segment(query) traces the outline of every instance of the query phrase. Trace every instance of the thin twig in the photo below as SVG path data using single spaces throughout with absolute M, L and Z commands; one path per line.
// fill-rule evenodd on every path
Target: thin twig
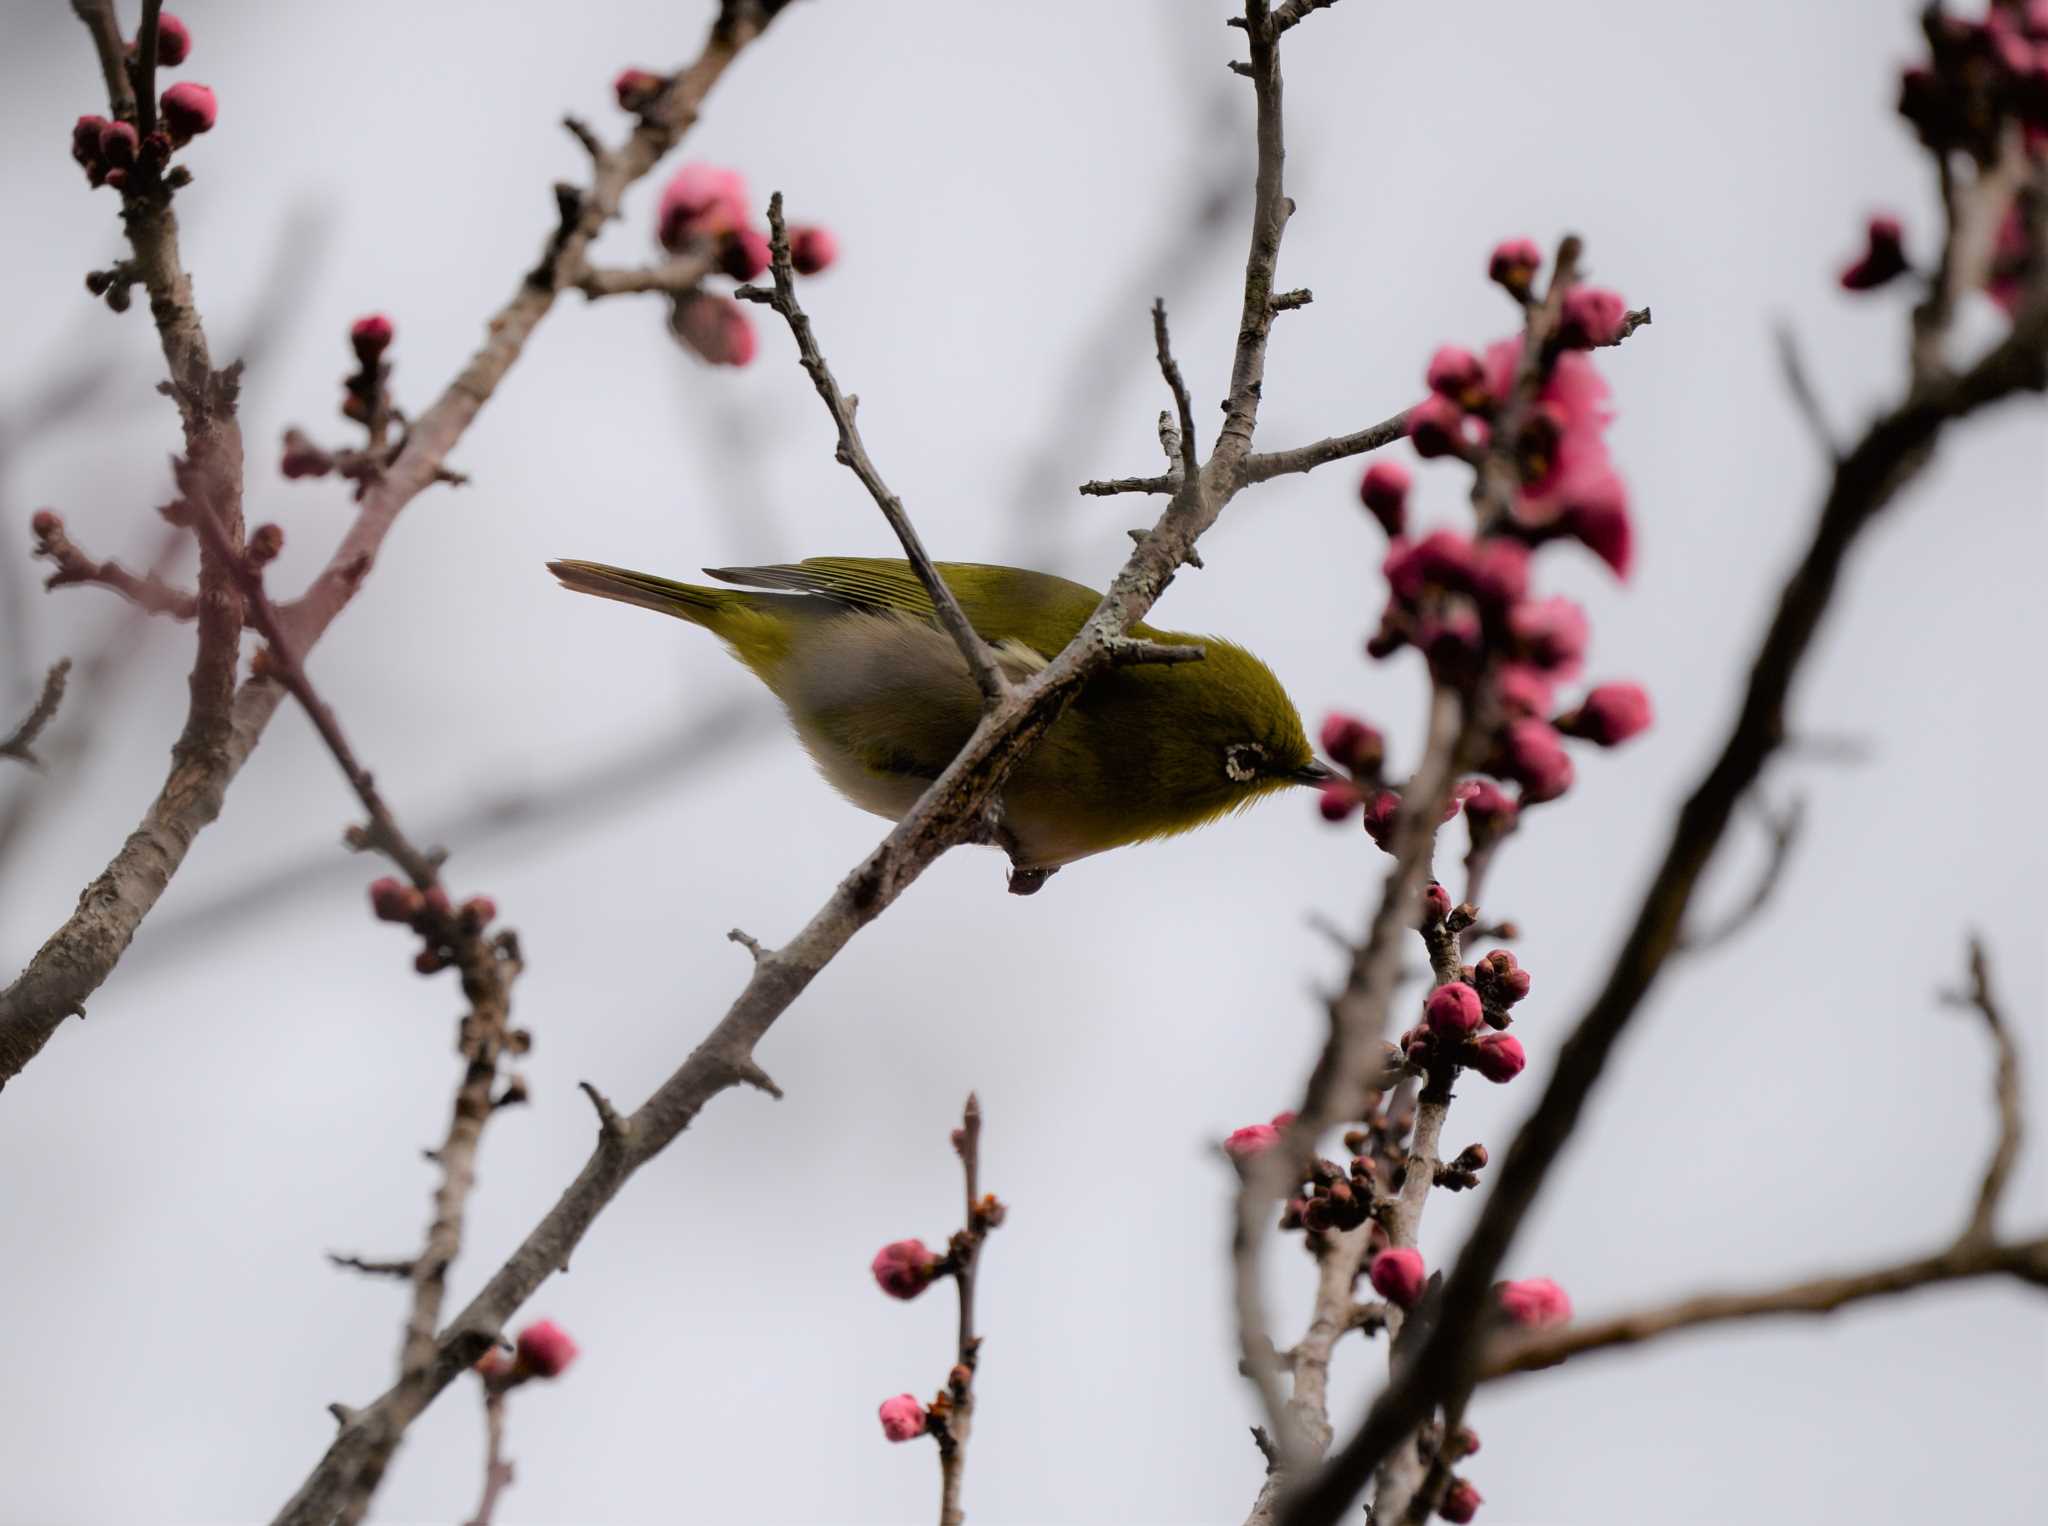
M 1407 431 L 1407 409 L 1388 418 L 1358 431 L 1283 450 L 1252 454 L 1244 464 L 1244 480 L 1248 483 L 1262 482 L 1277 476 L 1310 471 L 1320 466 L 1375 450 L 1404 438 Z
M 484 1386 L 483 1402 L 486 1427 L 485 1479 L 479 1505 L 466 1526 L 492 1526 L 492 1519 L 500 1494 L 514 1482 L 514 1467 L 503 1455 L 506 1397 L 504 1389 L 487 1381 Z
M 64 696 L 71 660 L 64 657 L 48 669 L 38 699 L 33 707 L 11 734 L 0 740 L 0 757 L 11 758 L 34 767 L 40 767 L 40 760 L 33 750 L 33 745 L 43 730 L 55 716 Z
M 1962 1238 L 1965 1243 L 1988 1242 L 1994 1233 L 1996 1211 L 2018 1159 L 2024 1138 L 2024 1115 L 2019 1058 L 2009 1025 L 1991 988 L 1988 957 L 1981 939 L 1970 939 L 1968 990 L 1948 996 L 1949 1004 L 1974 1010 L 1983 1018 L 1995 1047 L 1996 1061 L 1993 1092 L 1998 1121 L 1996 1142 L 1984 1171 L 1979 1191 Z
M 199 612 L 199 597 L 191 591 L 177 588 L 153 572 L 136 575 L 113 561 L 97 561 L 85 553 L 70 539 L 63 521 L 46 509 L 38 514 L 33 524 L 37 538 L 35 555 L 51 562 L 55 569 L 45 581 L 46 590 L 75 585 L 98 585 L 112 589 L 148 613 L 164 615 L 176 621 L 194 620 Z
M 889 490 L 868 454 L 855 420 L 856 399 L 843 395 L 819 348 L 810 323 L 795 294 L 795 275 L 783 214 L 782 192 L 773 193 L 769 207 L 772 290 L 742 286 L 735 295 L 768 304 L 785 319 L 798 346 L 800 360 L 836 425 L 838 437 L 836 456 L 862 482 L 885 517 L 933 603 L 939 621 L 958 648 L 982 696 L 985 711 L 997 705 L 1008 691 L 1008 684 L 987 645 L 975 631 L 950 587 L 942 580 L 899 498 Z
M 1157 360 L 1162 375 L 1174 400 L 1178 418 L 1177 435 L 1180 477 L 1184 482 L 1199 473 L 1199 449 L 1194 426 L 1192 400 L 1172 351 L 1164 298 L 1155 300 L 1152 311 Z M 1162 428 L 1162 443 L 1166 436 Z
M 629 294 L 656 293 L 674 296 L 696 289 L 719 265 L 714 251 L 707 249 L 677 257 L 657 266 L 619 269 L 587 268 L 578 273 L 574 286 L 590 299 Z
M 1801 796 L 1781 811 L 1764 808 L 1764 822 L 1770 839 L 1769 856 L 1748 896 L 1716 925 L 1698 934 L 1681 932 L 1676 948 L 1690 954 L 1704 953 L 1725 944 L 1757 920 L 1781 885 L 1804 826 L 1807 803 Z
M 989 1229 L 999 1220 L 1001 1208 L 991 1199 L 984 1201 L 979 1189 L 979 1145 L 982 1117 L 977 1095 L 970 1093 L 964 1106 L 961 1127 L 952 1134 L 954 1147 L 962 1166 L 965 1201 L 964 1229 L 951 1241 L 949 1257 L 958 1298 L 956 1358 L 947 1382 L 947 1404 L 942 1414 L 933 1416 L 941 1463 L 941 1501 L 938 1526 L 961 1526 L 965 1519 L 962 1498 L 966 1452 L 975 1401 L 974 1386 L 982 1341 L 975 1324 L 975 1296 L 979 1259 Z
M 1774 331 L 1780 364 L 1788 390 L 1824 457 L 1831 463 L 1840 460 L 1841 449 L 1804 360 L 1797 336 L 1789 323 L 1781 322 Z

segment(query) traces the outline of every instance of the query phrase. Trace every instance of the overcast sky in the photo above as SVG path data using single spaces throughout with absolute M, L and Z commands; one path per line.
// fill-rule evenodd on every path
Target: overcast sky
M 1211 1142 L 1297 1099 L 1337 961 L 1308 918 L 1362 926 L 1383 862 L 1364 838 L 1288 798 L 1189 838 L 1082 863 L 1020 901 L 987 851 L 950 854 L 828 970 L 761 1048 L 787 1100 L 731 1092 L 629 1189 L 527 1312 L 561 1321 L 585 1353 L 564 1381 L 513 1397 L 503 1522 L 901 1522 L 933 1514 L 932 1449 L 884 1444 L 875 1404 L 944 1379 L 948 1299 L 889 1304 L 865 1274 L 877 1245 L 958 1222 L 947 1130 L 970 1086 L 986 1108 L 986 1181 L 1013 1209 L 987 1253 L 970 1515 L 985 1524 L 1238 1521 L 1261 1477 L 1226 1313 L 1228 1180 Z M 1640 572 L 1621 589 L 1582 556 L 1546 556 L 1543 577 L 1594 614 L 1593 675 L 1642 679 L 1661 721 L 1639 745 L 1594 758 L 1499 862 L 1489 911 L 1522 923 L 1531 1071 L 1510 1088 L 1465 1087 L 1445 1139 L 1504 1147 L 1609 956 L 1679 801 L 1720 736 L 1779 573 L 1807 533 L 1823 468 L 1777 377 L 1771 326 L 1789 321 L 1844 432 L 1899 387 L 1905 298 L 1833 289 L 1870 210 L 1897 208 L 1918 252 L 1934 231 L 1930 171 L 1889 105 L 1916 30 L 1908 3 L 1401 6 L 1350 0 L 1287 39 L 1291 224 L 1279 274 L 1317 299 L 1276 331 L 1259 440 L 1277 447 L 1377 420 L 1412 399 L 1435 345 L 1497 338 L 1512 317 L 1482 270 L 1497 237 L 1582 232 L 1593 271 L 1656 320 L 1601 364 L 1618 393 L 1613 448 L 1638 502 Z M 491 893 L 523 936 L 534 1105 L 493 1123 L 453 1295 L 465 1300 L 580 1165 L 593 1133 L 579 1078 L 636 1103 L 714 1022 L 747 973 L 729 926 L 775 943 L 799 927 L 882 830 L 820 782 L 753 681 L 698 631 L 558 592 L 540 564 L 568 554 L 689 576 L 699 565 L 893 549 L 781 332 L 744 372 L 709 372 L 675 350 L 650 302 L 562 303 L 454 458 L 475 484 L 419 498 L 311 666 L 396 808 L 418 831 L 700 722 L 721 740 L 666 781 L 515 832 L 454 834 L 451 884 Z M 333 846 L 355 806 L 300 714 L 287 707 L 115 977 L 0 1100 L 0 1520 L 24 1523 L 267 1519 L 332 1435 L 325 1404 L 374 1397 L 393 1371 L 402 1293 L 325 1267 L 324 1250 L 409 1254 L 424 1224 L 459 997 L 363 906 L 372 867 Z M 1968 424 L 1862 548 L 1794 707 L 1801 732 L 1861 743 L 1862 765 L 1782 764 L 1766 793 L 1810 796 L 1809 827 L 1770 922 L 1659 986 L 1513 1256 L 1512 1273 L 1557 1277 L 1589 1316 L 1709 1286 L 1762 1284 L 1934 1248 L 1962 1222 L 1990 1134 L 1986 1044 L 1934 995 L 1960 973 L 1968 928 L 1988 936 L 2037 1096 L 2048 1092 L 2040 811 L 2044 431 L 2038 402 Z M 877 462 L 941 557 L 1032 560 L 1100 585 L 1155 504 L 1073 497 L 1083 478 L 1157 469 L 1147 301 L 1154 272 L 1204 421 L 1225 386 L 1245 235 L 1188 233 L 1191 195 L 1244 165 L 1251 117 L 1222 3 L 870 4 L 798 3 L 720 86 L 688 147 L 841 234 L 843 261 L 805 296 Z M 251 516 L 286 526 L 278 587 L 312 573 L 351 515 L 345 488 L 280 480 L 274 441 L 288 422 L 331 435 L 351 318 L 392 313 L 398 396 L 417 409 L 454 373 L 546 234 L 550 181 L 583 173 L 564 109 L 620 130 L 610 76 L 694 54 L 707 4 L 181 4 L 221 123 L 189 152 L 185 253 L 216 336 L 257 308 L 296 218 L 318 247 L 244 392 Z M 1473 1406 L 1490 1523 L 2032 1520 L 2048 1353 L 2040 1300 L 1985 1286 L 1852 1311 L 1820 1325 L 1724 1331 L 1503 1386 Z M 64 149 L 70 118 L 103 103 L 84 32 L 53 2 L 11 14 L 0 114 L 6 354 L 0 416 L 19 416 L 67 366 L 105 356 L 121 378 L 76 420 L 16 445 L 5 464 L 0 570 L 31 601 L 32 643 L 0 675 L 96 649 L 123 611 L 99 590 L 33 593 L 26 512 L 52 504 L 95 555 L 147 559 L 177 435 L 145 310 L 112 318 L 79 285 L 119 249 L 113 198 L 88 193 Z M 1413 660 L 1366 664 L 1381 552 L 1346 466 L 1238 499 L 1156 618 L 1238 638 L 1275 666 L 1307 715 L 1362 710 L 1411 758 L 1422 698 Z M 0 873 L 0 960 L 24 962 L 141 814 L 182 716 L 190 633 L 159 624 L 118 686 L 81 685 L 59 726 L 97 728 L 88 762 L 38 781 L 37 829 Z M 481 1479 L 481 1410 L 465 1382 L 413 1429 L 378 1504 L 389 1521 L 465 1519 Z M 1312 1279 L 1291 1243 L 1272 1262 L 1281 1342 L 1298 1329 Z M 1432 1264 L 1452 1257 L 1475 1204 L 1438 1193 L 1422 1234 Z M 1340 1353 L 1340 1425 L 1385 1369 L 1362 1341 Z M 648 252 L 652 180 L 602 247 L 619 264 Z M 1739 831 L 1706 900 L 1739 899 L 1762 844 Z M 2032 1151 L 2012 1192 L 2009 1227 L 2041 1223 L 2048 1186 Z M 1463 474 L 1424 469 L 1422 520 L 1457 522 Z

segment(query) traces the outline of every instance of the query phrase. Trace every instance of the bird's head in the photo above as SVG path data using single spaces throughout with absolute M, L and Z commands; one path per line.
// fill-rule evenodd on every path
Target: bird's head
M 1320 786 L 1335 776 L 1314 755 L 1298 712 L 1272 670 L 1246 650 L 1221 638 L 1146 634 L 1169 644 L 1199 644 L 1206 653 L 1201 661 L 1126 671 L 1150 688 L 1151 712 L 1159 722 L 1149 742 L 1149 812 L 1160 824 L 1151 836 L 1187 830 L 1243 808 L 1271 793 L 1295 786 Z

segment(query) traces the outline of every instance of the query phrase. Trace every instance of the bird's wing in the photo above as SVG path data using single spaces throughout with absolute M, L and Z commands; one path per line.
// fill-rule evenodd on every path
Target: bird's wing
M 810 558 L 798 564 L 704 569 L 708 576 L 743 587 L 808 593 L 863 610 L 898 613 L 929 620 L 936 614 L 932 601 L 908 562 L 866 558 Z
M 1095 606 L 1100 595 L 1080 584 L 1034 571 L 979 564 L 943 562 L 936 569 L 957 595 L 970 622 L 984 639 L 1029 650 L 1049 659 L 1069 640 Z M 894 613 L 925 622 L 936 618 L 933 603 L 908 561 L 822 556 L 791 565 L 705 569 L 708 576 L 746 587 L 808 594 L 866 612 Z

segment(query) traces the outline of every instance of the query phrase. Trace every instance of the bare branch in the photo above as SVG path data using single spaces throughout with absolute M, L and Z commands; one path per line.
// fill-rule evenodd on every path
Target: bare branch
M 408 1280 L 415 1274 L 416 1262 L 412 1259 L 369 1260 L 349 1254 L 329 1252 L 326 1260 L 339 1269 L 352 1270 L 369 1276 L 386 1277 Z
M 838 434 L 837 459 L 859 478 L 889 523 L 933 603 L 939 622 L 956 644 L 982 696 L 985 712 L 999 704 L 1010 688 L 991 652 L 968 620 L 951 588 L 940 577 L 899 499 L 888 489 L 867 453 L 855 420 L 856 399 L 843 395 L 817 345 L 809 319 L 795 296 L 795 276 L 782 209 L 782 193 L 772 195 L 769 208 L 773 290 L 741 287 L 735 295 L 769 304 L 785 319 L 798 346 L 800 361 L 834 420 Z
M 1130 493 L 1143 494 L 1170 494 L 1177 491 L 1178 479 L 1170 474 L 1155 477 L 1102 479 L 1085 482 L 1076 490 L 1084 496 L 1111 496 Z
M 1774 330 L 1781 368 L 1788 390 L 1825 458 L 1831 462 L 1839 461 L 1841 450 L 1805 363 L 1796 335 L 1788 323 L 1780 323 Z
M 962 1166 L 965 1198 L 964 1228 L 950 1239 L 948 1259 L 959 1299 L 955 1359 L 947 1381 L 944 1407 L 934 1405 L 930 1425 L 938 1442 L 941 1464 L 941 1501 L 938 1526 L 962 1526 L 965 1455 L 975 1403 L 974 1383 L 982 1341 L 975 1324 L 975 1291 L 980 1255 L 988 1232 L 1002 1221 L 1003 1207 L 993 1196 L 983 1198 L 979 1185 L 979 1146 L 982 1118 L 977 1096 L 970 1092 L 963 1110 L 962 1124 L 951 1137 Z
M 1971 938 L 1969 953 L 1969 985 L 1966 991 L 1949 995 L 1949 1004 L 1975 1010 L 1982 1017 L 1990 1033 L 1996 1052 L 1994 1096 L 1998 1119 L 1997 1141 L 1985 1168 L 1975 1204 L 1962 1237 L 1964 1243 L 1988 1242 L 1993 1234 L 1997 1209 L 2018 1159 L 2024 1136 L 2024 1115 L 2019 1058 L 2012 1034 L 1990 986 L 1989 960 L 1981 939 Z
M 55 569 L 45 581 L 45 588 L 94 584 L 113 589 L 148 613 L 165 615 L 180 622 L 197 618 L 200 600 L 194 593 L 176 588 L 152 572 L 138 576 L 112 561 L 96 561 L 71 542 L 62 519 L 47 509 L 35 515 L 33 526 L 37 539 L 35 554 L 53 563 Z
M 47 671 L 38 700 L 28 714 L 10 735 L 0 739 L 0 757 L 11 758 L 34 767 L 40 767 L 40 761 L 33 749 L 33 745 L 43 730 L 54 718 L 63 699 L 71 663 L 69 657 L 60 660 Z
M 1306 445 L 1285 450 L 1253 454 L 1244 463 L 1244 480 L 1248 483 L 1262 482 L 1281 475 L 1311 471 L 1320 466 L 1375 450 L 1405 437 L 1407 431 L 1406 414 L 1404 410 L 1387 419 L 1350 434 L 1332 437 Z
M 1198 445 L 1193 418 L 1191 397 L 1172 352 L 1164 299 L 1155 299 L 1152 311 L 1158 365 L 1176 405 L 1178 420 L 1176 435 L 1179 448 L 1179 473 L 1184 482 L 1199 473 Z M 1167 431 L 1162 427 L 1161 438 L 1164 444 Z
M 624 294 L 657 293 L 675 296 L 694 290 L 717 268 L 717 256 L 708 248 L 649 267 L 611 269 L 585 268 L 575 278 L 574 285 L 588 298 L 593 299 Z

